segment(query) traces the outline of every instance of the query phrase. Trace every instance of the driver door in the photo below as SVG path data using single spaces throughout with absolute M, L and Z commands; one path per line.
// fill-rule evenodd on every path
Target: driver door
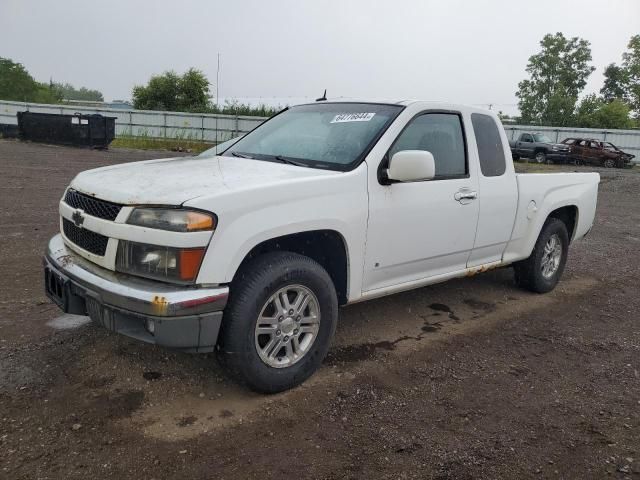
M 388 151 L 382 166 L 387 165 L 394 153 L 404 150 L 424 150 L 432 153 L 435 164 L 435 176 L 432 180 L 385 184 L 371 176 L 369 182 L 369 215 L 364 268 L 363 291 L 371 291 L 465 269 L 474 243 L 479 211 L 477 175 L 474 163 L 471 169 L 464 135 L 463 116 L 458 112 L 434 112 L 426 111 L 414 117 L 399 135 Z
M 519 151 L 517 153 L 523 157 L 533 157 L 533 138 L 531 134 L 522 134 L 519 141 L 517 146 Z

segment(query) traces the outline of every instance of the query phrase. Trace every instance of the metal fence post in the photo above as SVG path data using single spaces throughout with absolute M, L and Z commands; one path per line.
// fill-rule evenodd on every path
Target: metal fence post
M 204 115 L 202 115 L 201 118 L 201 141 L 204 141 Z
M 239 134 L 239 117 L 236 113 L 234 127 L 234 137 L 237 137 Z
M 163 113 L 164 121 L 164 137 L 166 140 L 167 136 L 167 114 L 165 113 Z

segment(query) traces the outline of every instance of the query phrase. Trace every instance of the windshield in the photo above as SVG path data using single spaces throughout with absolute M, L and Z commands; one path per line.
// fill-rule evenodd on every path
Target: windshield
M 547 136 L 543 134 L 534 134 L 533 137 L 534 135 L 535 142 L 546 143 L 552 143 L 551 139 Z
M 619 151 L 619 149 L 612 144 L 608 142 L 604 142 L 604 147 L 606 150 L 615 151 Z
M 224 156 L 236 156 L 264 160 L 288 162 L 303 166 L 341 170 L 346 170 L 360 162 L 372 145 L 401 110 L 403 106 L 363 103 L 320 103 L 293 107 L 272 118 L 248 134 L 223 153 Z

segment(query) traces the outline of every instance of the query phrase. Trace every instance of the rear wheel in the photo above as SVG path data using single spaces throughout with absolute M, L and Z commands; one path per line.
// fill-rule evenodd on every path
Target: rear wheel
M 554 218 L 548 218 L 544 225 L 533 250 L 529 258 L 514 264 L 515 280 L 518 286 L 539 293 L 545 293 L 554 289 L 561 277 L 567 260 L 569 240 L 566 226 L 561 220 Z
M 219 346 L 219 357 L 231 374 L 254 390 L 266 393 L 274 393 L 295 387 L 311 376 L 325 358 L 337 323 L 338 307 L 336 291 L 329 275 L 317 262 L 305 256 L 288 252 L 272 252 L 259 256 L 247 263 L 237 275 L 231 287 L 231 295 L 225 312 Z
M 546 163 L 547 159 L 546 153 L 542 151 L 537 151 L 534 157 L 534 158 L 537 163 L 542 164 Z

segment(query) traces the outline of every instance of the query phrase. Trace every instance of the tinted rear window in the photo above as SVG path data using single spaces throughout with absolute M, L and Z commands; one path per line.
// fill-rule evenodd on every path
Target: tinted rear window
M 482 173 L 485 177 L 500 176 L 504 174 L 506 170 L 506 163 L 504 154 L 504 150 L 497 124 L 491 116 L 482 114 L 472 113 L 471 118 L 477 144 L 480 164 Z

